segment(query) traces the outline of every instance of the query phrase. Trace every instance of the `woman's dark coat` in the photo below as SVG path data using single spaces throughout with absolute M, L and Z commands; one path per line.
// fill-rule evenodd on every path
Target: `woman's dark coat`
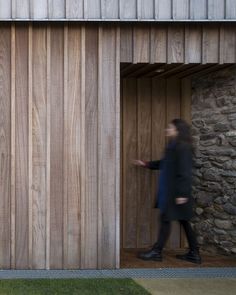
M 164 219 L 169 220 L 190 220 L 193 216 L 193 200 L 191 195 L 192 177 L 192 150 L 190 146 L 186 144 L 182 143 L 177 143 L 174 147 L 165 149 L 166 173 L 166 180 L 168 184 L 166 189 L 167 205 L 165 210 L 163 214 Z M 158 161 L 151 161 L 147 163 L 147 167 L 154 170 L 158 170 L 160 168 L 160 164 L 162 160 Z M 177 205 L 175 199 L 179 197 L 188 198 L 188 200 L 185 204 Z

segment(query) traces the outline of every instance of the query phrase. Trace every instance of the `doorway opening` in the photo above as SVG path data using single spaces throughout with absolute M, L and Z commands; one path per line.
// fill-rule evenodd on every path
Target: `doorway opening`
M 137 252 L 150 247 L 156 242 L 158 233 L 159 223 L 159 209 L 154 208 L 155 206 L 158 172 L 140 168 L 132 165 L 132 160 L 136 159 L 149 160 L 156 160 L 161 158 L 166 143 L 165 134 L 165 129 L 168 122 L 175 118 L 180 117 L 191 123 L 191 80 L 201 76 L 230 66 L 228 65 L 208 64 L 204 65 L 194 64 L 127 64 L 123 63 L 121 67 L 121 187 L 121 268 L 161 267 L 158 263 L 152 262 L 146 262 L 136 258 Z M 168 242 L 166 246 L 166 251 L 170 253 L 162 266 L 166 267 L 170 267 L 183 265 L 183 263 L 178 264 L 174 258 L 175 253 L 187 247 L 185 235 L 178 222 L 173 222 L 171 234 Z

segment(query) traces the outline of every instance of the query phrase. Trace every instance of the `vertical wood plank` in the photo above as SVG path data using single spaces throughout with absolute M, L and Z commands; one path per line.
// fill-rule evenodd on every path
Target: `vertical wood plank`
M 118 19 L 119 17 L 119 0 L 101 0 L 101 15 L 102 19 Z
M 124 0 L 120 0 L 120 19 L 136 19 L 137 17 L 137 1 L 135 0 L 128 0 L 130 1 Z
M 203 27 L 203 35 L 202 52 L 203 50 L 202 57 L 202 61 L 204 64 L 207 63 L 218 63 L 219 59 L 219 27 L 216 25 L 212 24 L 208 24 L 208 25 Z
M 150 56 L 150 28 L 147 24 L 147 26 L 143 26 L 143 25 L 138 24 L 134 27 L 133 34 L 133 62 L 136 63 L 145 63 L 149 62 Z
M 32 145 L 33 143 L 32 152 L 32 200 L 33 198 L 32 207 L 33 223 L 32 250 L 32 269 L 41 269 L 46 268 L 46 207 L 47 203 L 46 178 L 46 155 L 47 133 L 47 79 L 47 61 L 46 52 L 47 48 L 46 39 L 46 26 L 37 24 L 33 26 L 33 37 L 32 64 L 35 65 L 32 70 L 33 95 L 32 114 L 33 118 L 32 127 Z
M 0 19 L 10 19 L 11 17 L 11 2 L 13 1 L 0 0 Z
M 2 25 L 0 29 L 0 49 L 1 47 L 0 56 L 0 111 L 0 156 L 1 154 L 0 163 L 0 203 L 0 269 L 9 269 L 11 261 L 11 210 L 10 206 L 11 202 L 11 83 L 11 33 L 11 25 Z
M 151 159 L 151 79 L 138 79 L 137 83 L 138 93 L 138 159 L 148 160 Z M 137 244 L 138 248 L 143 248 L 149 246 L 151 241 L 151 228 L 150 224 L 149 219 L 151 215 L 151 184 L 150 171 L 143 169 L 138 169 L 138 194 L 139 198 L 138 203 L 139 204 L 138 209 L 137 215 L 138 221 Z
M 220 62 L 221 64 L 228 63 L 235 63 L 236 57 L 236 39 L 235 24 L 231 24 L 225 23 L 227 24 L 222 24 L 220 28 Z
M 207 0 L 190 0 L 190 19 L 199 20 L 203 19 L 207 19 L 208 18 L 207 11 Z
M 32 68 L 32 49 L 33 51 L 32 44 L 32 26 L 30 23 L 28 30 L 28 208 L 29 212 L 28 214 L 29 238 L 28 243 L 29 241 L 29 267 L 31 270 L 32 266 L 32 239 L 33 235 L 32 230 L 32 204 L 33 206 L 32 197 L 32 160 L 33 156 L 32 151 L 32 118 Z
M 201 63 L 202 59 L 202 26 L 197 24 L 192 24 L 190 25 L 185 25 L 185 63 Z
M 120 269 L 120 251 L 121 239 L 120 234 L 121 230 L 120 223 L 120 208 L 121 204 L 120 200 L 121 188 L 121 149 L 121 101 L 120 86 L 121 88 L 120 81 L 120 28 L 116 27 L 116 52 L 115 60 L 116 64 L 115 69 L 115 82 L 116 80 L 115 89 L 115 130 L 116 128 L 115 135 L 115 144 L 116 148 L 115 165 L 116 169 L 115 174 L 116 174 L 115 183 L 116 188 L 115 189 L 115 265 L 116 269 Z
M 116 266 L 116 183 L 116 177 L 120 177 L 116 173 L 116 96 L 116 86 L 117 80 L 116 70 L 117 68 L 116 51 L 118 44 L 116 44 L 117 32 L 115 27 L 104 26 L 99 28 L 99 86 L 98 109 L 98 173 L 99 177 L 98 188 L 98 205 L 99 213 L 98 232 L 98 268 L 112 268 Z M 109 196 L 109 202 L 107 202 L 107 196 Z
M 11 214 L 10 212 L 11 223 L 11 268 L 14 269 L 16 268 L 16 240 L 15 231 L 16 233 L 16 172 L 16 133 L 16 100 L 15 102 L 16 96 L 16 43 L 15 24 L 12 24 L 11 27 L 11 206 Z
M 122 106 L 123 104 L 123 149 L 123 171 L 122 175 L 123 197 L 123 216 L 122 220 L 123 224 L 123 248 L 137 248 L 137 230 L 138 226 L 137 222 L 138 196 L 138 190 L 137 186 L 138 182 L 137 175 L 138 168 L 133 166 L 131 163 L 132 160 L 138 158 L 137 149 L 137 79 L 123 79 L 122 87 L 123 89 Z
M 16 148 L 15 152 L 16 156 L 16 269 L 27 269 L 29 261 L 29 227 L 28 220 L 29 222 L 28 199 L 28 146 L 28 26 L 23 24 L 24 25 L 18 25 L 16 29 L 16 106 Z
M 62 258 L 63 256 L 63 179 L 64 177 L 63 172 L 64 156 L 63 145 L 64 129 L 63 98 L 64 90 L 63 86 L 64 82 L 63 73 L 63 50 L 64 46 L 63 29 L 63 25 L 54 25 L 51 29 L 51 74 L 50 79 L 51 83 L 50 92 L 50 103 L 51 131 L 50 129 L 51 137 L 50 148 L 51 152 L 50 157 L 50 197 L 51 199 L 50 206 L 50 262 L 51 268 L 62 268 L 63 264 Z
M 152 137 L 151 150 L 151 159 L 156 160 L 160 160 L 163 156 L 163 151 L 165 147 L 165 139 L 166 117 L 166 79 L 154 78 L 152 81 L 152 100 L 151 104 L 152 116 L 151 139 Z M 152 183 L 151 200 L 152 198 L 151 205 L 151 218 L 149 219 L 151 224 L 151 244 L 155 243 L 158 237 L 159 223 L 160 223 L 159 218 L 160 213 L 158 209 L 154 208 L 156 203 L 157 191 L 158 190 L 157 183 L 157 173 L 152 173 Z
M 51 29 L 50 25 L 47 25 L 46 34 L 46 90 L 46 111 L 47 109 L 46 118 L 46 269 L 50 269 L 50 239 L 51 241 L 50 234 L 50 215 L 51 211 L 50 194 L 51 196 L 50 187 L 50 169 L 51 159 L 50 154 L 51 142 L 50 138 L 51 134 L 51 116 L 50 118 L 51 110 L 51 105 L 50 101 L 51 93 Z
M 225 0 L 208 0 L 208 18 L 209 20 L 214 19 L 225 19 Z
M 65 18 L 65 1 L 67 0 L 48 0 L 48 12 L 49 18 L 55 19 L 59 18 Z
M 66 0 L 66 18 L 71 19 L 83 19 L 84 15 L 84 0 Z
M 131 25 L 122 25 L 120 28 L 120 39 L 121 37 L 120 46 L 120 60 L 121 62 L 132 63 L 133 59 L 133 29 Z
M 100 19 L 101 17 L 101 0 L 84 0 L 84 18 L 87 19 Z
M 67 237 L 67 258 L 64 267 L 71 269 L 78 268 L 80 267 L 80 251 L 81 247 L 80 243 L 81 239 L 81 226 L 80 222 L 81 208 L 81 201 L 80 203 L 81 195 L 80 191 L 81 183 L 81 173 L 85 173 L 81 169 L 80 149 L 82 144 L 81 139 L 81 92 L 81 26 L 76 25 L 69 25 L 67 50 L 68 55 L 67 68 L 65 68 L 65 73 L 66 75 L 65 80 L 67 88 L 65 95 L 65 142 L 64 146 L 65 150 L 65 170 L 64 179 L 66 180 L 65 197 L 67 200 L 67 226 L 64 224 L 66 239 Z
M 226 0 L 226 19 L 236 19 L 236 1 L 232 0 Z
M 41 1 L 35 0 L 30 0 L 31 2 L 31 8 L 30 6 L 31 12 L 31 18 L 36 19 L 44 19 L 48 17 L 48 0 L 39 0 Z
M 81 268 L 97 268 L 98 248 L 93 246 L 98 244 L 98 239 L 98 190 L 97 192 L 98 184 L 98 160 L 97 156 L 98 140 L 98 108 L 97 110 L 98 102 L 98 29 L 94 26 L 89 26 L 85 28 L 84 46 L 84 58 L 87 62 L 84 64 L 84 68 L 85 90 L 84 88 L 86 102 L 85 107 L 85 154 L 85 174 L 84 178 L 85 182 L 85 191 L 82 214 L 83 218 L 83 223 L 81 237 Z
M 183 25 L 175 24 L 174 26 L 170 25 L 168 27 L 168 58 L 167 56 L 168 63 L 183 63 L 184 61 L 184 29 Z
M 153 63 L 166 63 L 167 59 L 167 29 L 165 25 L 159 25 L 158 27 L 156 26 L 152 26 L 151 28 L 150 45 L 151 43 L 150 56 L 150 62 Z
M 173 19 L 189 19 L 189 11 L 190 9 L 189 4 L 189 0 L 173 0 Z
M 63 149 L 64 153 L 63 158 L 64 163 L 63 168 L 63 181 L 64 179 L 63 188 L 63 269 L 68 269 L 68 257 L 69 253 L 68 248 L 68 217 L 69 219 L 68 212 L 68 199 L 71 194 L 68 194 L 69 184 L 68 186 L 69 181 L 69 177 L 73 177 L 73 175 L 70 175 L 71 170 L 70 163 L 67 163 L 70 161 L 69 150 L 70 149 L 69 144 L 69 139 L 68 139 L 70 132 L 70 127 L 69 118 L 73 113 L 73 106 L 70 110 L 72 113 L 68 114 L 69 109 L 68 100 L 68 75 L 69 77 L 68 70 L 69 72 L 68 63 L 68 24 L 65 24 L 64 27 L 64 83 L 64 106 L 63 104 L 64 112 L 64 128 L 63 132 L 64 136 L 63 141 L 64 146 Z M 75 146 L 73 144 L 72 148 Z M 72 186 L 73 189 L 73 183 Z M 72 193 L 73 196 L 73 190 Z M 76 159 L 75 162 L 76 164 Z
M 180 116 L 180 96 L 181 92 L 180 85 L 180 80 L 175 78 L 169 78 L 171 79 L 167 79 L 166 100 L 167 99 L 166 103 L 167 109 L 167 124 L 172 120 L 175 118 L 179 118 Z M 180 246 L 180 226 L 177 222 L 173 222 L 172 227 L 172 229 L 171 233 L 167 247 L 174 249 L 175 248 L 179 248 Z
M 30 17 L 29 0 L 15 0 L 15 17 L 21 19 L 29 19 Z
M 158 19 L 172 19 L 172 0 L 155 0 L 155 18 Z

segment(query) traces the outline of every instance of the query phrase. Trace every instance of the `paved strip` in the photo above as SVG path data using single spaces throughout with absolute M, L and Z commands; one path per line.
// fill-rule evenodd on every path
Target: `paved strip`
M 106 270 L 0 270 L 0 279 L 35 279 L 48 278 L 52 279 L 71 278 L 138 278 L 236 278 L 236 267 L 209 268 L 169 268 L 147 269 L 128 269 Z
M 142 286 L 153 295 L 204 295 L 204 294 L 211 295 L 236 295 L 236 278 L 207 278 L 209 279 L 201 278 L 191 278 L 186 279 L 180 278 L 170 278 L 172 279 L 164 278 L 157 279 L 134 279 L 138 284 Z

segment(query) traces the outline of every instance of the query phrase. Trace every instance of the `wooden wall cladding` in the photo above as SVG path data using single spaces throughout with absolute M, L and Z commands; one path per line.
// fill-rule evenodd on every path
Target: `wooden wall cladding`
M 11 24 L 2 24 L 0 30 L 0 104 L 1 156 L 0 160 L 1 174 L 0 190 L 1 194 L 0 253 L 0 267 L 6 269 L 46 269 L 114 268 L 119 266 L 119 160 L 120 153 L 119 132 L 120 103 L 119 86 L 120 65 L 119 50 L 119 29 L 115 26 L 84 26 L 73 24 L 22 24 L 17 25 Z
M 163 64 L 167 67 L 178 67 L 179 63 L 218 63 L 222 64 L 235 63 L 235 29 L 233 24 L 177 25 L 133 25 L 61 23 L 1 23 L 0 30 L 0 166 L 0 209 L 0 268 L 27 269 L 112 268 L 119 267 L 120 227 L 120 62 L 154 64 L 149 67 Z M 143 107 L 138 109 L 139 117 L 153 116 L 153 110 L 159 105 L 145 106 L 144 98 L 150 99 L 149 81 L 140 81 L 138 101 Z M 140 231 L 139 244 L 149 244 L 148 220 L 148 214 L 146 210 L 140 217 L 143 225 L 132 231 Z M 151 126 L 157 128 L 154 121 L 147 120 L 145 127 L 140 124 L 136 126 L 134 115 L 130 113 L 128 118 L 133 120 L 131 127 L 127 127 L 128 136 L 133 125 L 142 130 L 141 137 L 150 142 L 150 135 L 145 132 Z M 159 148 L 154 144 L 151 151 L 142 143 L 137 151 L 142 155 L 148 155 Z M 156 229 L 151 229 L 150 234 L 154 237 Z M 132 91 L 132 85 L 127 85 L 127 91 Z M 158 83 L 152 87 L 161 87 Z M 137 210 L 128 206 L 132 210 Z
M 166 143 L 165 134 L 165 129 L 168 123 L 173 119 L 177 117 L 181 117 L 188 121 L 191 121 L 191 81 L 187 79 L 169 78 L 170 79 L 156 78 L 126 78 L 122 80 L 122 140 L 122 193 L 121 197 L 122 205 L 122 248 L 145 248 L 151 246 L 157 241 L 159 222 L 159 210 L 155 208 L 158 172 L 149 171 L 149 170 L 136 167 L 132 164 L 132 159 L 153 160 L 159 160 L 163 155 L 163 151 Z M 185 238 L 184 233 L 177 222 L 173 222 L 171 235 L 167 247 L 170 248 L 180 248 L 185 246 Z
M 190 23 L 192 24 L 138 24 L 130 25 L 121 24 L 121 62 L 134 63 L 183 63 L 187 64 L 196 63 L 204 64 L 211 63 L 236 63 L 236 53 L 235 55 L 236 41 L 235 24 L 196 24 Z

